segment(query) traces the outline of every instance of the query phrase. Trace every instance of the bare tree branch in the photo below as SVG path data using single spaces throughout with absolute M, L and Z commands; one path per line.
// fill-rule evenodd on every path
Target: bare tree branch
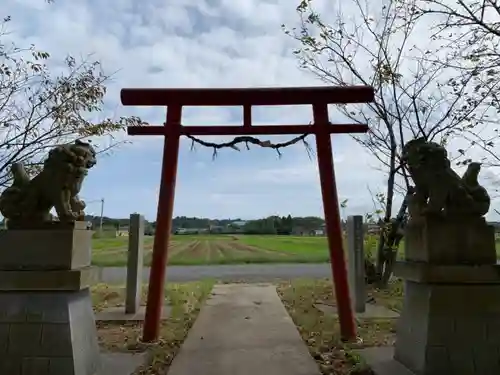
M 382 165 L 387 176 L 387 187 L 385 193 L 375 198 L 383 200 L 383 222 L 387 224 L 391 221 L 395 193 L 404 185 L 408 189 L 411 181 L 401 163 L 401 150 L 405 142 L 418 136 L 445 144 L 466 130 L 473 131 L 487 120 L 487 100 L 494 87 L 482 84 L 483 77 L 473 69 L 456 69 L 441 63 L 440 57 L 457 53 L 453 44 L 437 45 L 445 42 L 432 35 L 434 45 L 421 34 L 425 28 L 421 12 L 415 11 L 418 0 L 383 0 L 375 2 L 368 0 L 351 0 L 344 13 L 340 4 L 336 15 L 326 23 L 313 7 L 313 0 L 302 0 L 297 8 L 301 25 L 290 30 L 283 25 L 284 32 L 299 42 L 301 46 L 294 51 L 302 68 L 309 71 L 328 84 L 342 86 L 356 84 L 372 85 L 375 91 L 375 101 L 368 104 L 339 106 L 339 111 L 353 122 L 368 123 L 370 129 L 367 135 L 352 137 L 366 148 Z M 384 247 L 384 239 L 381 235 L 378 249 L 380 254 Z
M 435 63 L 458 70 L 471 72 L 474 85 L 483 97 L 487 107 L 481 115 L 484 123 L 489 122 L 488 117 L 497 117 L 500 112 L 500 71 L 498 67 L 500 63 L 500 3 L 496 0 L 458 0 L 454 2 L 449 2 L 445 0 L 418 0 L 412 10 L 412 14 L 417 17 L 433 21 L 434 39 L 441 42 L 443 46 L 452 47 L 446 56 L 430 57 Z M 500 167 L 500 161 L 494 140 L 498 134 L 498 128 L 481 133 L 476 131 L 477 124 L 471 124 L 475 119 L 471 116 L 467 121 L 462 130 L 466 134 L 471 146 L 476 146 L 487 155 L 484 165 Z M 464 154 L 463 164 L 471 159 Z

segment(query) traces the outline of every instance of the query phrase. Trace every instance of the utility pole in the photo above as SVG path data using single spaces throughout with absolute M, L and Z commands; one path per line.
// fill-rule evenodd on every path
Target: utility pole
M 100 234 L 102 237 L 103 231 L 103 222 L 104 204 L 104 198 L 101 198 L 101 203 L 100 220 Z

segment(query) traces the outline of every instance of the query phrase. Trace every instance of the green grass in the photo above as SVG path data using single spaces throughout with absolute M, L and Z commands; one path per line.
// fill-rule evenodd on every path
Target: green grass
M 243 243 L 253 246 L 264 248 L 270 250 L 276 251 L 291 252 L 297 254 L 309 254 L 313 253 L 318 254 L 324 254 L 328 252 L 328 246 L 326 237 L 287 236 L 278 236 L 268 235 L 256 236 L 249 235 L 245 236 L 238 236 Z
M 240 235 L 236 236 L 228 235 L 173 235 L 169 249 L 169 265 L 230 264 L 261 263 L 316 263 L 327 262 L 329 258 L 326 237 L 311 237 Z M 99 266 L 125 266 L 127 261 L 128 237 L 119 237 L 117 238 L 97 238 L 93 240 L 93 264 Z M 145 244 L 144 265 L 150 265 L 153 245 L 153 237 L 145 237 Z
M 326 237 L 293 236 L 259 235 L 174 235 L 171 239 L 168 261 L 170 265 L 188 265 L 270 263 L 321 263 L 329 261 L 328 245 Z M 128 238 L 123 236 L 116 238 L 97 238 L 93 240 L 93 264 L 99 266 L 125 266 L 127 262 Z M 147 267 L 151 264 L 153 237 L 147 236 L 144 242 L 144 263 Z M 366 237 L 365 251 L 373 255 L 376 249 L 377 238 L 373 236 Z M 400 245 L 399 258 L 403 256 L 404 243 Z M 500 256 L 500 241 L 497 241 L 497 252 Z
M 273 251 L 293 254 L 293 262 L 302 262 L 306 263 L 325 262 L 329 262 L 328 246 L 326 237 L 285 236 L 274 236 L 270 235 L 256 236 L 249 236 L 240 236 L 239 238 L 242 243 L 259 248 Z
M 92 246 L 94 251 L 107 250 L 115 248 L 117 249 L 126 248 L 128 245 L 128 237 L 122 236 L 123 237 L 105 238 L 94 238 L 92 241 Z M 145 245 L 152 244 L 153 242 L 153 236 L 145 236 Z
M 142 331 L 142 322 L 97 322 L 97 329 L 99 344 L 102 349 L 109 352 L 147 352 L 147 362 L 134 373 L 144 375 L 165 374 L 172 360 L 175 356 L 194 322 L 204 302 L 209 295 L 214 284 L 214 280 L 207 280 L 185 283 L 169 283 L 165 289 L 165 303 L 171 306 L 171 311 L 167 319 L 162 321 L 160 325 L 160 336 L 158 342 L 150 344 L 146 344 L 141 341 Z M 95 311 L 99 311 L 107 307 L 115 307 L 119 306 L 123 309 L 125 288 L 123 286 L 99 284 L 91 288 L 92 298 Z M 146 303 L 146 286 L 143 286 L 142 305 Z
M 369 375 L 373 374 L 353 350 L 368 347 L 393 345 L 395 337 L 396 319 L 368 319 L 360 318 L 356 319 L 357 334 L 360 339 L 355 343 L 343 343 L 340 339 L 340 330 L 338 318 L 334 314 L 324 313 L 317 307 L 317 303 L 335 306 L 336 302 L 331 280 L 319 280 L 297 279 L 290 282 L 283 282 L 278 285 L 278 292 L 286 308 L 298 329 L 313 358 L 315 359 L 322 374 L 353 375 Z M 389 289 L 382 291 L 368 287 L 367 293 L 375 298 L 379 304 L 397 311 L 401 310 L 403 297 L 401 280 L 396 280 L 389 284 Z

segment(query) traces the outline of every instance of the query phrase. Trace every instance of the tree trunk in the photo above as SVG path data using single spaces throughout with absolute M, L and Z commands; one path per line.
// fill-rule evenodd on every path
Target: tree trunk
M 382 227 L 380 228 L 378 245 L 377 250 L 377 255 L 376 272 L 380 281 L 382 280 L 382 276 L 384 272 L 385 265 L 387 262 L 385 248 L 386 250 L 387 245 L 386 241 L 387 237 L 385 233 L 387 225 L 390 223 L 392 214 L 392 208 L 394 193 L 395 173 L 396 175 L 395 163 L 396 153 L 394 148 L 391 153 L 390 167 L 390 171 L 389 176 L 387 183 L 386 202 L 385 212 L 383 220 Z
M 409 198 L 413 193 L 413 189 L 410 188 L 406 194 L 398 213 L 395 219 L 390 220 L 390 222 L 387 227 L 385 227 L 381 234 L 383 238 L 383 245 L 384 243 L 383 254 L 384 262 L 382 272 L 380 273 L 379 288 L 386 288 L 392 275 L 394 264 L 396 260 L 399 247 L 401 241 L 404 237 L 404 231 L 408 218 L 406 213 L 408 205 Z

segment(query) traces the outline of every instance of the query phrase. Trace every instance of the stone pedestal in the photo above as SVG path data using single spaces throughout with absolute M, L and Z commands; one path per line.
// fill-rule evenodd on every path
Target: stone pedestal
M 421 375 L 483 375 L 500 373 L 500 267 L 496 265 L 496 255 L 493 229 L 480 219 L 426 217 L 408 224 L 405 240 L 405 261 L 396 263 L 394 274 L 405 281 L 404 303 L 398 324 L 393 358 L 389 361 L 369 363 L 376 374 L 406 375 L 411 373 Z
M 91 248 L 92 232 L 88 230 L 86 222 L 77 222 L 73 226 L 59 227 L 55 224 L 52 228 L 48 228 L 33 230 L 1 230 L 0 233 L 0 270 L 60 270 L 79 269 L 89 266 L 91 262 Z
M 500 373 L 500 267 L 495 265 L 469 266 L 437 266 L 425 264 L 402 263 L 396 265 L 395 272 L 397 276 L 405 278 L 405 292 L 403 309 L 398 323 L 394 359 L 416 374 L 427 375 L 454 374 L 459 375 L 483 375 Z
M 410 261 L 452 265 L 461 264 L 496 264 L 496 257 L 494 228 L 486 223 L 484 218 L 466 218 L 462 217 L 450 218 L 445 218 L 438 216 L 430 216 L 416 220 L 411 220 L 405 228 L 405 260 Z
M 100 367 L 100 356 L 94 317 L 89 289 L 93 276 L 90 264 L 90 247 L 92 231 L 87 230 L 86 223 L 76 223 L 75 227 L 33 230 L 10 230 L 0 232 L 0 316 L 0 374 L 21 375 L 96 375 Z

